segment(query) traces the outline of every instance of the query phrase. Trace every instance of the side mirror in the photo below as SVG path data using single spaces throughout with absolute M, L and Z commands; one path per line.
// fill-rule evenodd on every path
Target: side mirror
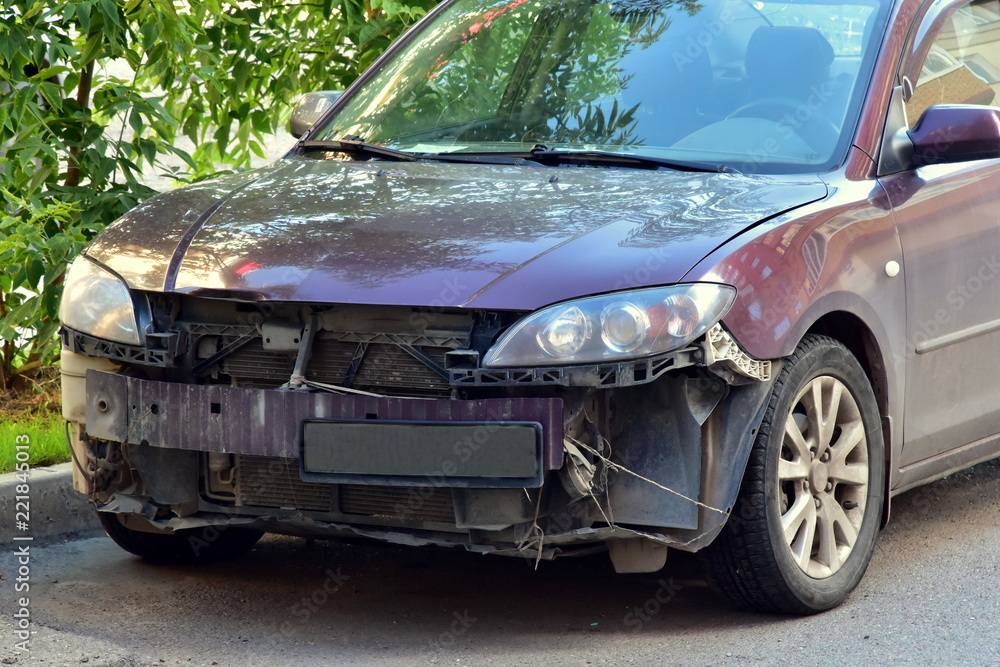
M 908 134 L 914 148 L 913 159 L 915 166 L 952 163 L 972 160 L 1000 158 L 1000 108 L 975 105 L 936 105 L 928 108 Z
M 301 97 L 292 112 L 289 130 L 293 137 L 300 138 L 312 127 L 324 112 L 331 107 L 336 100 L 342 95 L 343 91 L 320 91 L 305 94 Z

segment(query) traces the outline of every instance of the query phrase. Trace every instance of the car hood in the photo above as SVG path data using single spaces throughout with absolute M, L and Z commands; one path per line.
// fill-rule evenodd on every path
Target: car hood
M 156 196 L 105 230 L 86 252 L 121 275 L 133 289 L 177 292 L 242 299 L 525 310 L 584 295 L 677 282 L 705 255 L 751 225 L 825 196 L 827 189 L 817 176 L 760 176 L 636 169 L 578 168 L 420 162 L 354 162 L 293 157 L 264 168 Z

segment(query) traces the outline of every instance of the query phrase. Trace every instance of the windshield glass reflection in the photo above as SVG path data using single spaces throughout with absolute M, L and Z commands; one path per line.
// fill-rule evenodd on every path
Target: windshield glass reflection
M 848 4 L 788 2 L 629 0 L 596 3 L 591 0 L 459 0 L 438 16 L 346 102 L 313 138 L 324 140 L 360 140 L 415 153 L 528 151 L 539 143 L 551 149 L 596 150 L 638 154 L 713 165 L 725 165 L 742 172 L 805 171 L 832 164 L 845 149 L 858 105 L 858 92 L 867 78 L 877 45 L 869 43 L 883 12 L 872 0 Z

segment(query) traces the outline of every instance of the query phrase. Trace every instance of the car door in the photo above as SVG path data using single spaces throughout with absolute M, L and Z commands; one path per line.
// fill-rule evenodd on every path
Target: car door
M 978 160 L 908 169 L 881 179 L 892 196 L 903 251 L 908 333 L 905 360 L 906 384 L 902 462 L 904 477 L 907 468 L 936 468 L 934 457 L 970 444 L 970 456 L 991 446 L 992 437 L 1000 431 L 1000 384 L 995 359 L 1000 349 L 1000 160 Z M 920 20 L 900 70 L 907 127 L 916 128 L 925 109 L 934 104 L 1000 104 L 1000 4 L 997 0 L 951 1 L 935 1 Z

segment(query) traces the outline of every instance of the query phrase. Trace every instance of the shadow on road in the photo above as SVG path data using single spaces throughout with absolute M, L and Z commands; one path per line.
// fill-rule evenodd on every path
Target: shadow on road
M 866 614 L 883 619 L 888 604 L 908 605 L 909 583 L 926 579 L 925 591 L 942 577 L 920 568 L 937 561 L 946 567 L 971 544 L 982 540 L 983 516 L 997 517 L 1000 506 L 1000 465 L 991 462 L 894 499 L 892 521 L 881 537 L 875 558 L 861 586 L 841 608 L 805 620 L 739 612 L 714 596 L 701 579 L 692 555 L 673 553 L 663 572 L 641 575 L 615 575 L 605 554 L 543 563 L 535 570 L 533 560 L 481 556 L 456 549 L 400 547 L 363 542 L 316 541 L 267 535 L 248 555 L 236 561 L 192 568 L 153 566 L 120 551 L 106 537 L 50 546 L 36 558 L 41 574 L 34 601 L 36 618 L 41 624 L 132 647 L 169 637 L 184 642 L 185 652 L 198 658 L 243 656 L 271 656 L 259 664 L 310 664 L 305 652 L 353 657 L 361 663 L 378 654 L 380 664 L 422 664 L 450 654 L 478 656 L 474 664 L 537 664 L 538 651 L 552 652 L 577 665 L 576 655 L 604 655 L 602 664 L 614 664 L 617 651 L 647 652 L 658 646 L 691 647 L 695 655 L 729 656 L 728 645 L 770 646 L 819 633 L 826 638 L 842 631 L 856 641 L 863 630 L 854 619 Z

